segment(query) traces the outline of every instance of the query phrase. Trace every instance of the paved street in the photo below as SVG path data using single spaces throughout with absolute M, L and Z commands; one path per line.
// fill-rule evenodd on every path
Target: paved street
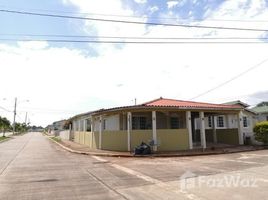
M 268 193 L 268 150 L 234 154 L 211 156 L 188 157 L 168 158 L 122 158 L 100 157 L 72 154 L 62 149 L 40 133 L 30 133 L 22 136 L 16 136 L 15 138 L 0 144 L 0 199 L 39 199 L 151 199 L 219 199 L 267 199 Z M 188 179 L 180 180 L 180 177 L 186 173 Z

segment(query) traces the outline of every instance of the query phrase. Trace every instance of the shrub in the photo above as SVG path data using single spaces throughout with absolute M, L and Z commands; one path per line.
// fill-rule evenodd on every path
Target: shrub
M 260 142 L 263 142 L 264 144 L 268 144 L 268 121 L 264 121 L 264 122 L 257 123 L 254 128 L 253 130 L 255 134 L 255 139 Z

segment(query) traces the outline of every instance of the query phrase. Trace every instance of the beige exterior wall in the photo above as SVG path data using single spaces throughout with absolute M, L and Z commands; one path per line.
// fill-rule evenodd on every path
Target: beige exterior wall
M 99 147 L 98 144 L 99 146 L 99 139 L 98 135 L 99 136 L 98 132 L 92 133 L 94 132 L 80 132 L 76 131 L 74 134 L 74 141 L 77 143 L 81 144 L 86 145 L 88 146 L 95 149 Z M 92 143 L 92 147 L 91 146 Z M 92 139 L 92 142 L 91 141 Z
M 158 129 L 157 131 L 158 147 L 158 151 L 170 151 L 185 150 L 189 149 L 188 129 Z
M 85 133 L 83 132 L 79 132 L 79 143 L 81 144 L 85 144 Z
M 144 142 L 148 144 L 149 141 L 152 140 L 153 136 L 152 130 L 132 130 L 130 136 L 131 134 L 131 151 L 133 151 L 133 149 L 137 146 L 141 144 L 141 142 Z
M 79 132 L 75 131 L 77 132 L 74 132 L 74 141 L 77 143 L 79 143 Z
M 189 149 L 188 134 L 187 129 L 157 129 L 157 137 L 159 142 L 158 151 L 172 151 Z M 128 151 L 127 142 L 127 131 L 103 131 L 102 136 L 102 150 L 123 151 Z M 75 132 L 75 142 L 86 145 L 94 149 L 98 149 L 99 145 L 99 132 Z M 133 151 L 135 147 L 141 144 L 141 142 L 149 143 L 153 137 L 152 130 L 133 130 L 131 133 L 131 151 Z
M 92 132 L 84 132 L 85 138 L 84 144 L 90 147 L 91 143 L 91 140 Z
M 99 148 L 99 132 L 93 132 L 92 137 L 93 138 L 92 143 L 92 147 L 90 148 L 97 149 Z
M 127 145 L 127 132 L 125 131 L 103 131 L 102 136 L 102 149 L 104 150 L 121 151 L 126 151 L 128 150 Z

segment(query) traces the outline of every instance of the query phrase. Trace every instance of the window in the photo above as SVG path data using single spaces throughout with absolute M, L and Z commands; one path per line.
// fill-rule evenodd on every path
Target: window
M 170 123 L 171 129 L 178 129 L 180 127 L 179 124 L 179 118 L 177 117 L 171 117 L 170 119 Z
M 103 130 L 106 130 L 107 126 L 107 124 L 105 123 L 107 123 L 106 119 L 103 119 Z
M 146 117 L 139 116 L 135 116 L 133 117 L 132 118 L 132 129 L 136 130 L 139 129 L 145 129 L 149 128 L 147 124 L 147 120 Z
M 146 129 L 146 118 L 144 117 L 140 117 L 140 129 Z
M 244 116 L 243 119 L 243 127 L 248 127 L 249 123 L 248 125 L 248 121 L 247 117 Z
M 268 116 L 266 116 L 266 121 L 268 121 Z
M 224 116 L 218 116 L 217 119 L 217 127 L 224 127 Z
M 212 116 L 209 116 L 208 119 L 208 127 L 212 127 Z
M 90 119 L 86 119 L 86 131 L 91 132 L 91 120 Z

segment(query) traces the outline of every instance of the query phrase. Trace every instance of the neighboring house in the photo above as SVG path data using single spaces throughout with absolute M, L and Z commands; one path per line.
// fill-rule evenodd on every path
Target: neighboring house
M 255 112 L 257 115 L 257 121 L 260 122 L 264 121 L 268 121 L 268 102 L 262 102 L 258 104 L 256 105 L 258 106 L 253 107 L 251 110 Z
M 66 120 L 61 120 L 59 121 L 53 122 L 52 127 L 53 125 L 53 130 L 64 130 L 64 126 L 66 122 Z
M 70 119 L 72 122 L 72 130 L 74 134 L 74 141 L 78 143 L 84 144 L 94 149 L 99 149 L 121 151 L 131 151 L 143 141 L 144 142 L 153 144 L 154 151 L 172 151 L 193 149 L 194 147 L 207 148 L 208 145 L 214 145 L 215 143 L 235 145 L 244 144 L 243 127 L 243 117 L 244 107 L 240 105 L 230 105 L 203 103 L 160 98 L 143 104 L 105 109 L 103 109 L 78 115 Z
M 243 123 L 242 129 L 244 140 L 246 140 L 250 139 L 251 143 L 257 143 L 254 138 L 254 134 L 253 129 L 257 121 L 256 118 L 257 116 L 255 112 L 250 109 L 249 108 L 250 105 L 247 104 L 238 100 L 236 101 L 224 103 L 226 105 L 238 105 L 242 107 L 243 107 L 242 114 L 242 125 Z M 237 120 L 236 116 L 231 115 L 227 115 L 227 122 L 229 127 L 233 127 L 233 128 L 237 127 Z
M 67 120 L 62 120 L 54 122 L 52 124 L 47 126 L 48 132 L 55 135 L 56 136 L 58 135 L 60 131 L 64 130 L 64 126 Z

